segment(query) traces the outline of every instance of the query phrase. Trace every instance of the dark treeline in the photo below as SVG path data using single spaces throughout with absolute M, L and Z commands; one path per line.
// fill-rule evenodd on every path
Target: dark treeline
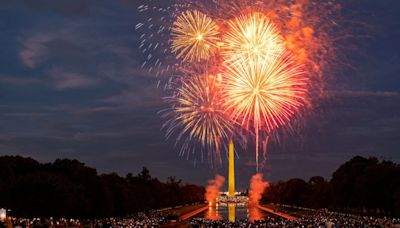
M 114 173 L 98 175 L 96 169 L 91 168 L 76 160 L 58 159 L 52 163 L 42 164 L 30 158 L 25 158 L 17 156 L 5 156 L 0 158 L 0 206 L 12 209 L 12 214 L 19 216 L 33 217 L 46 216 L 88 218 L 98 218 L 127 215 L 135 212 L 204 201 L 204 188 L 196 185 L 185 184 L 171 176 L 165 183 L 150 176 L 149 170 L 145 168 L 137 175 L 128 174 L 125 178 Z
M 339 167 L 334 173 L 330 181 L 325 180 L 323 177 L 317 176 L 311 178 L 307 181 L 296 178 L 283 182 L 274 183 L 265 191 L 263 199 L 266 202 L 277 203 L 318 209 L 325 208 L 340 212 L 369 215 L 386 216 L 400 216 L 400 165 L 389 161 L 379 161 L 376 157 L 366 158 L 357 156 Z

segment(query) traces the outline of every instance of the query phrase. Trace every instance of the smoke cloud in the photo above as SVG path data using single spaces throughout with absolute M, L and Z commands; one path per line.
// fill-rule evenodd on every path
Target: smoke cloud
M 258 221 L 263 219 L 263 215 L 259 208 L 252 206 L 254 207 L 249 207 L 249 220 L 252 222 Z
M 206 189 L 205 198 L 208 203 L 212 205 L 215 205 L 216 201 L 216 198 L 220 195 L 220 191 L 219 190 L 222 186 L 224 183 L 225 179 L 223 176 L 217 175 L 216 175 L 214 180 L 209 180 L 208 185 Z
M 259 201 L 260 200 L 265 189 L 266 188 L 269 186 L 269 183 L 265 181 L 263 181 L 263 175 L 260 173 L 256 173 L 258 174 L 253 175 L 250 182 L 249 197 L 249 204 L 255 206 L 253 205 L 258 205 Z

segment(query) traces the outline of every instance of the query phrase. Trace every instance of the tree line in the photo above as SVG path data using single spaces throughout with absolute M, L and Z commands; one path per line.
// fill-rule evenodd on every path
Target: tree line
M 264 192 L 263 199 L 264 203 L 275 203 L 312 208 L 317 209 L 326 208 L 334 211 L 364 215 L 385 216 L 400 216 L 400 165 L 389 161 L 380 161 L 374 157 L 366 158 L 357 156 L 342 165 L 334 172 L 330 181 L 325 180 L 323 177 L 318 176 L 312 177 L 307 181 L 298 178 L 294 178 L 286 181 L 281 181 L 271 184 L 269 188 Z
M 57 217 L 98 218 L 114 216 L 124 216 L 136 212 L 200 202 L 204 201 L 204 187 L 191 184 L 185 184 L 173 177 L 169 177 L 167 181 L 163 182 L 151 176 L 149 170 L 145 167 L 138 175 L 128 174 L 124 177 L 115 173 L 99 175 L 96 170 L 76 160 L 58 159 L 51 163 L 40 163 L 30 158 L 25 158 L 18 156 L 2 156 L 0 160 L 0 207 L 11 208 L 13 215 L 31 217 L 51 216 Z M 335 211 L 360 214 L 386 216 L 400 216 L 400 165 L 389 161 L 379 161 L 376 157 L 366 158 L 357 156 L 340 166 L 333 174 L 329 181 L 319 176 L 312 177 L 307 181 L 297 178 L 271 183 L 264 193 L 262 201 L 266 203 L 277 203 L 318 209 L 325 208 Z
M 148 169 L 144 167 L 138 175 L 129 174 L 123 177 L 115 173 L 99 175 L 96 170 L 76 160 L 58 159 L 51 163 L 40 163 L 30 158 L 25 158 L 18 156 L 2 156 L 0 160 L 0 207 L 10 208 L 13 215 L 31 217 L 51 216 L 56 217 L 99 218 L 114 216 L 122 216 L 141 211 L 194 203 L 204 201 L 204 187 L 191 184 L 185 184 L 173 177 L 169 177 L 166 182 L 162 182 L 156 178 L 151 177 Z

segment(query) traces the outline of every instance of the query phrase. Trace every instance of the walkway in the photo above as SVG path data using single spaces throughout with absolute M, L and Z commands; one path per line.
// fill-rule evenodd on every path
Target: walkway
M 262 210 L 267 211 L 269 213 L 282 217 L 289 220 L 296 220 L 299 218 L 286 214 L 281 212 L 277 212 L 270 208 L 264 207 L 259 205 L 258 208 Z
M 180 216 L 179 219 L 181 220 L 185 220 L 189 218 L 194 216 L 195 215 L 204 211 L 208 209 L 209 206 L 208 205 L 203 207 L 202 207 L 198 209 L 185 214 Z

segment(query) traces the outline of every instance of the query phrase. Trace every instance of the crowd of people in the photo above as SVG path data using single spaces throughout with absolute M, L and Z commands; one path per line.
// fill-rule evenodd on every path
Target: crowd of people
M 226 227 L 252 228 L 265 227 L 277 228 L 283 227 L 304 228 L 308 227 L 313 228 L 340 228 L 344 227 L 347 228 L 354 227 L 369 228 L 371 227 L 376 228 L 393 227 L 400 228 L 400 219 L 379 218 L 365 217 L 354 217 L 346 215 L 334 215 L 323 213 L 318 213 L 313 215 L 302 217 L 297 220 L 290 220 L 278 217 L 265 217 L 263 220 L 255 221 L 242 220 L 231 222 L 224 220 L 210 220 L 203 218 L 192 218 L 190 221 L 190 226 L 196 228 Z
M 204 218 L 192 218 L 183 223 L 181 221 L 179 224 L 187 227 L 202 228 L 227 227 L 244 227 L 248 228 L 255 227 L 305 227 L 319 228 L 364 227 L 395 227 L 400 228 L 400 219 L 379 218 L 365 217 L 356 217 L 347 215 L 343 215 L 324 213 L 315 213 L 317 214 L 302 217 L 297 220 L 289 220 L 278 217 L 266 217 L 262 220 L 254 221 L 242 220 L 231 222 L 224 220 L 211 220 Z M 139 213 L 133 216 L 125 218 L 112 218 L 92 220 L 57 219 L 51 218 L 47 219 L 43 218 L 26 219 L 18 218 L 9 218 L 0 224 L 0 228 L 70 228 L 77 227 L 100 228 L 125 227 L 129 228 L 140 227 L 158 227 L 168 225 L 173 228 L 177 223 L 168 216 L 159 212 L 152 212 L 150 213 Z
M 2 222 L 0 220 L 0 228 L 120 228 L 124 227 L 128 228 L 145 227 L 158 227 L 166 222 L 168 217 L 164 214 L 155 212 L 144 214 L 146 213 L 139 213 L 133 216 L 125 218 L 111 218 L 101 219 L 87 220 L 69 219 L 61 218 L 57 219 L 53 218 L 35 218 L 31 219 L 21 218 L 15 218 L 9 217 Z

